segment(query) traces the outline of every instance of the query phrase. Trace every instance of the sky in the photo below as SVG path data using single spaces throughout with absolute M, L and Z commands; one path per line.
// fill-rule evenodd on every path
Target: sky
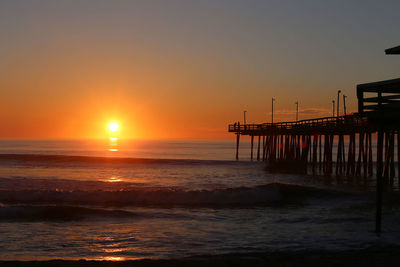
M 116 121 L 120 124 L 119 137 L 128 139 L 233 138 L 227 131 L 227 124 L 242 120 L 245 109 L 247 123 L 271 122 L 271 97 L 275 98 L 274 121 L 295 120 L 295 102 L 299 101 L 299 119 L 304 119 L 331 115 L 332 103 L 339 89 L 347 96 L 347 112 L 356 112 L 356 84 L 400 77 L 400 57 L 384 55 L 384 49 L 399 45 L 400 1 L 337 0 L 333 1 L 297 1 L 175 0 L 111 1 L 95 0 L 78 1 L 70 0 L 15 1 L 0 0 L 0 138 L 47 139 L 105 138 L 109 135 L 107 126 L 109 122 Z

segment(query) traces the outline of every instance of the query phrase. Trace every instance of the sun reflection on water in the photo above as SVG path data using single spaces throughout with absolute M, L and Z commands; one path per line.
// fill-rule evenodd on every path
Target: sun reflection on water
M 119 151 L 118 144 L 118 138 L 116 137 L 110 137 L 109 140 L 109 149 L 107 149 L 111 152 L 114 152 Z
M 111 183 L 116 182 L 120 182 L 123 180 L 121 178 L 114 176 L 110 177 L 110 178 L 105 180 L 105 182 L 110 182 Z
M 113 256 L 106 256 L 98 258 L 96 260 L 114 261 L 125 261 L 126 259 L 125 257 Z

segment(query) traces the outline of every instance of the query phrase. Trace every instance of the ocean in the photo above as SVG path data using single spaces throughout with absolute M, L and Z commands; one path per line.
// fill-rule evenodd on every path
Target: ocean
M 241 149 L 241 161 L 234 161 L 235 144 L 233 140 L 171 140 L 167 141 L 87 140 L 1 140 L 0 145 L 0 260 L 49 260 L 53 259 L 76 260 L 82 259 L 93 260 L 175 259 L 201 255 L 206 256 L 247 253 L 321 251 L 333 252 L 348 251 L 380 247 L 400 246 L 400 200 L 397 189 L 384 193 L 383 233 L 378 236 L 374 231 L 375 194 L 373 190 L 373 181 L 343 180 L 319 176 L 269 173 L 264 162 L 250 161 L 248 149 Z

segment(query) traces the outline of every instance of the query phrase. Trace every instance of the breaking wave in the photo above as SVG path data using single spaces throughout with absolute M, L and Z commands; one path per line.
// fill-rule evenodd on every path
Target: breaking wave
M 248 162 L 242 162 L 222 160 L 208 160 L 186 159 L 163 159 L 141 158 L 129 158 L 111 157 L 89 156 L 80 156 L 58 155 L 30 154 L 0 154 L 0 164 L 14 165 L 18 165 L 51 166 L 64 167 L 78 166 L 90 164 L 113 165 L 124 166 L 157 164 L 172 165 L 202 165 L 204 164 L 209 165 L 232 164 L 248 164 Z
M 87 207 L 83 206 L 61 205 L 3 205 L 0 206 L 0 221 L 71 221 L 87 219 L 92 219 L 96 220 L 101 219 L 136 219 L 167 218 L 187 218 L 187 215 L 162 212 L 131 211 L 119 209 L 111 209 L 99 207 Z
M 48 221 L 56 220 L 77 220 L 90 217 L 101 217 L 105 216 L 110 217 L 119 217 L 117 218 L 126 217 L 134 217 L 135 214 L 127 211 L 119 210 L 115 210 L 95 209 L 82 207 L 72 206 L 45 206 L 23 205 L 4 205 L 0 207 L 0 221 L 9 221 L 7 220 L 16 221 Z
M 92 205 L 115 206 L 151 206 L 164 207 L 179 206 L 188 207 L 192 206 L 207 207 L 229 206 L 233 207 L 267 205 L 272 205 L 290 203 L 300 203 L 309 198 L 314 197 L 319 199 L 324 198 L 330 198 L 348 193 L 326 189 L 287 184 L 275 183 L 252 187 L 245 187 L 227 188 L 207 190 L 188 190 L 180 188 L 170 187 L 160 187 L 156 188 L 142 187 L 127 190 L 113 191 L 104 191 L 102 190 L 92 191 L 34 190 L 0 190 L 0 203 L 25 204 L 51 204 L 74 205 Z

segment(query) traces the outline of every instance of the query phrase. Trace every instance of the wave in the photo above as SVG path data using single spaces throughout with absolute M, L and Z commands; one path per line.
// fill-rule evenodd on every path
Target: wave
M 0 221 L 38 221 L 77 220 L 90 217 L 104 217 L 104 216 L 113 218 L 118 217 L 118 218 L 125 217 L 134 217 L 136 214 L 127 211 L 119 210 L 113 210 L 97 209 L 73 206 L 44 206 L 24 205 L 12 206 L 4 205 L 0 207 Z
M 187 206 L 208 207 L 229 206 L 233 207 L 282 204 L 289 203 L 293 203 L 297 204 L 312 197 L 320 199 L 341 196 L 348 193 L 328 189 L 309 187 L 298 185 L 275 183 L 253 187 L 244 187 L 228 188 L 208 190 L 187 190 L 180 188 L 169 187 L 163 188 L 149 188 L 143 187 L 126 190 L 114 191 L 104 191 L 100 190 L 94 191 L 31 190 L 0 190 L 0 202 L 18 204 L 24 203 L 35 204 L 51 204 L 121 206 L 158 206 L 156 207 Z
M 173 213 L 136 211 L 135 212 L 124 210 L 119 210 L 96 207 L 96 208 L 91 207 L 64 205 L 4 205 L 0 205 L 0 221 L 71 221 L 89 219 L 121 219 L 166 218 L 173 217 L 174 219 L 179 218 L 184 219 L 190 216 Z
M 130 165 L 134 164 L 143 165 L 154 164 L 177 165 L 210 165 L 233 164 L 249 164 L 249 162 L 243 162 L 224 160 L 208 160 L 186 159 L 163 159 L 141 158 L 104 157 L 96 156 L 80 156 L 58 155 L 30 154 L 0 154 L 0 164 L 19 164 L 39 166 L 57 165 L 62 166 L 66 165 L 69 167 L 81 164 L 111 164 Z

